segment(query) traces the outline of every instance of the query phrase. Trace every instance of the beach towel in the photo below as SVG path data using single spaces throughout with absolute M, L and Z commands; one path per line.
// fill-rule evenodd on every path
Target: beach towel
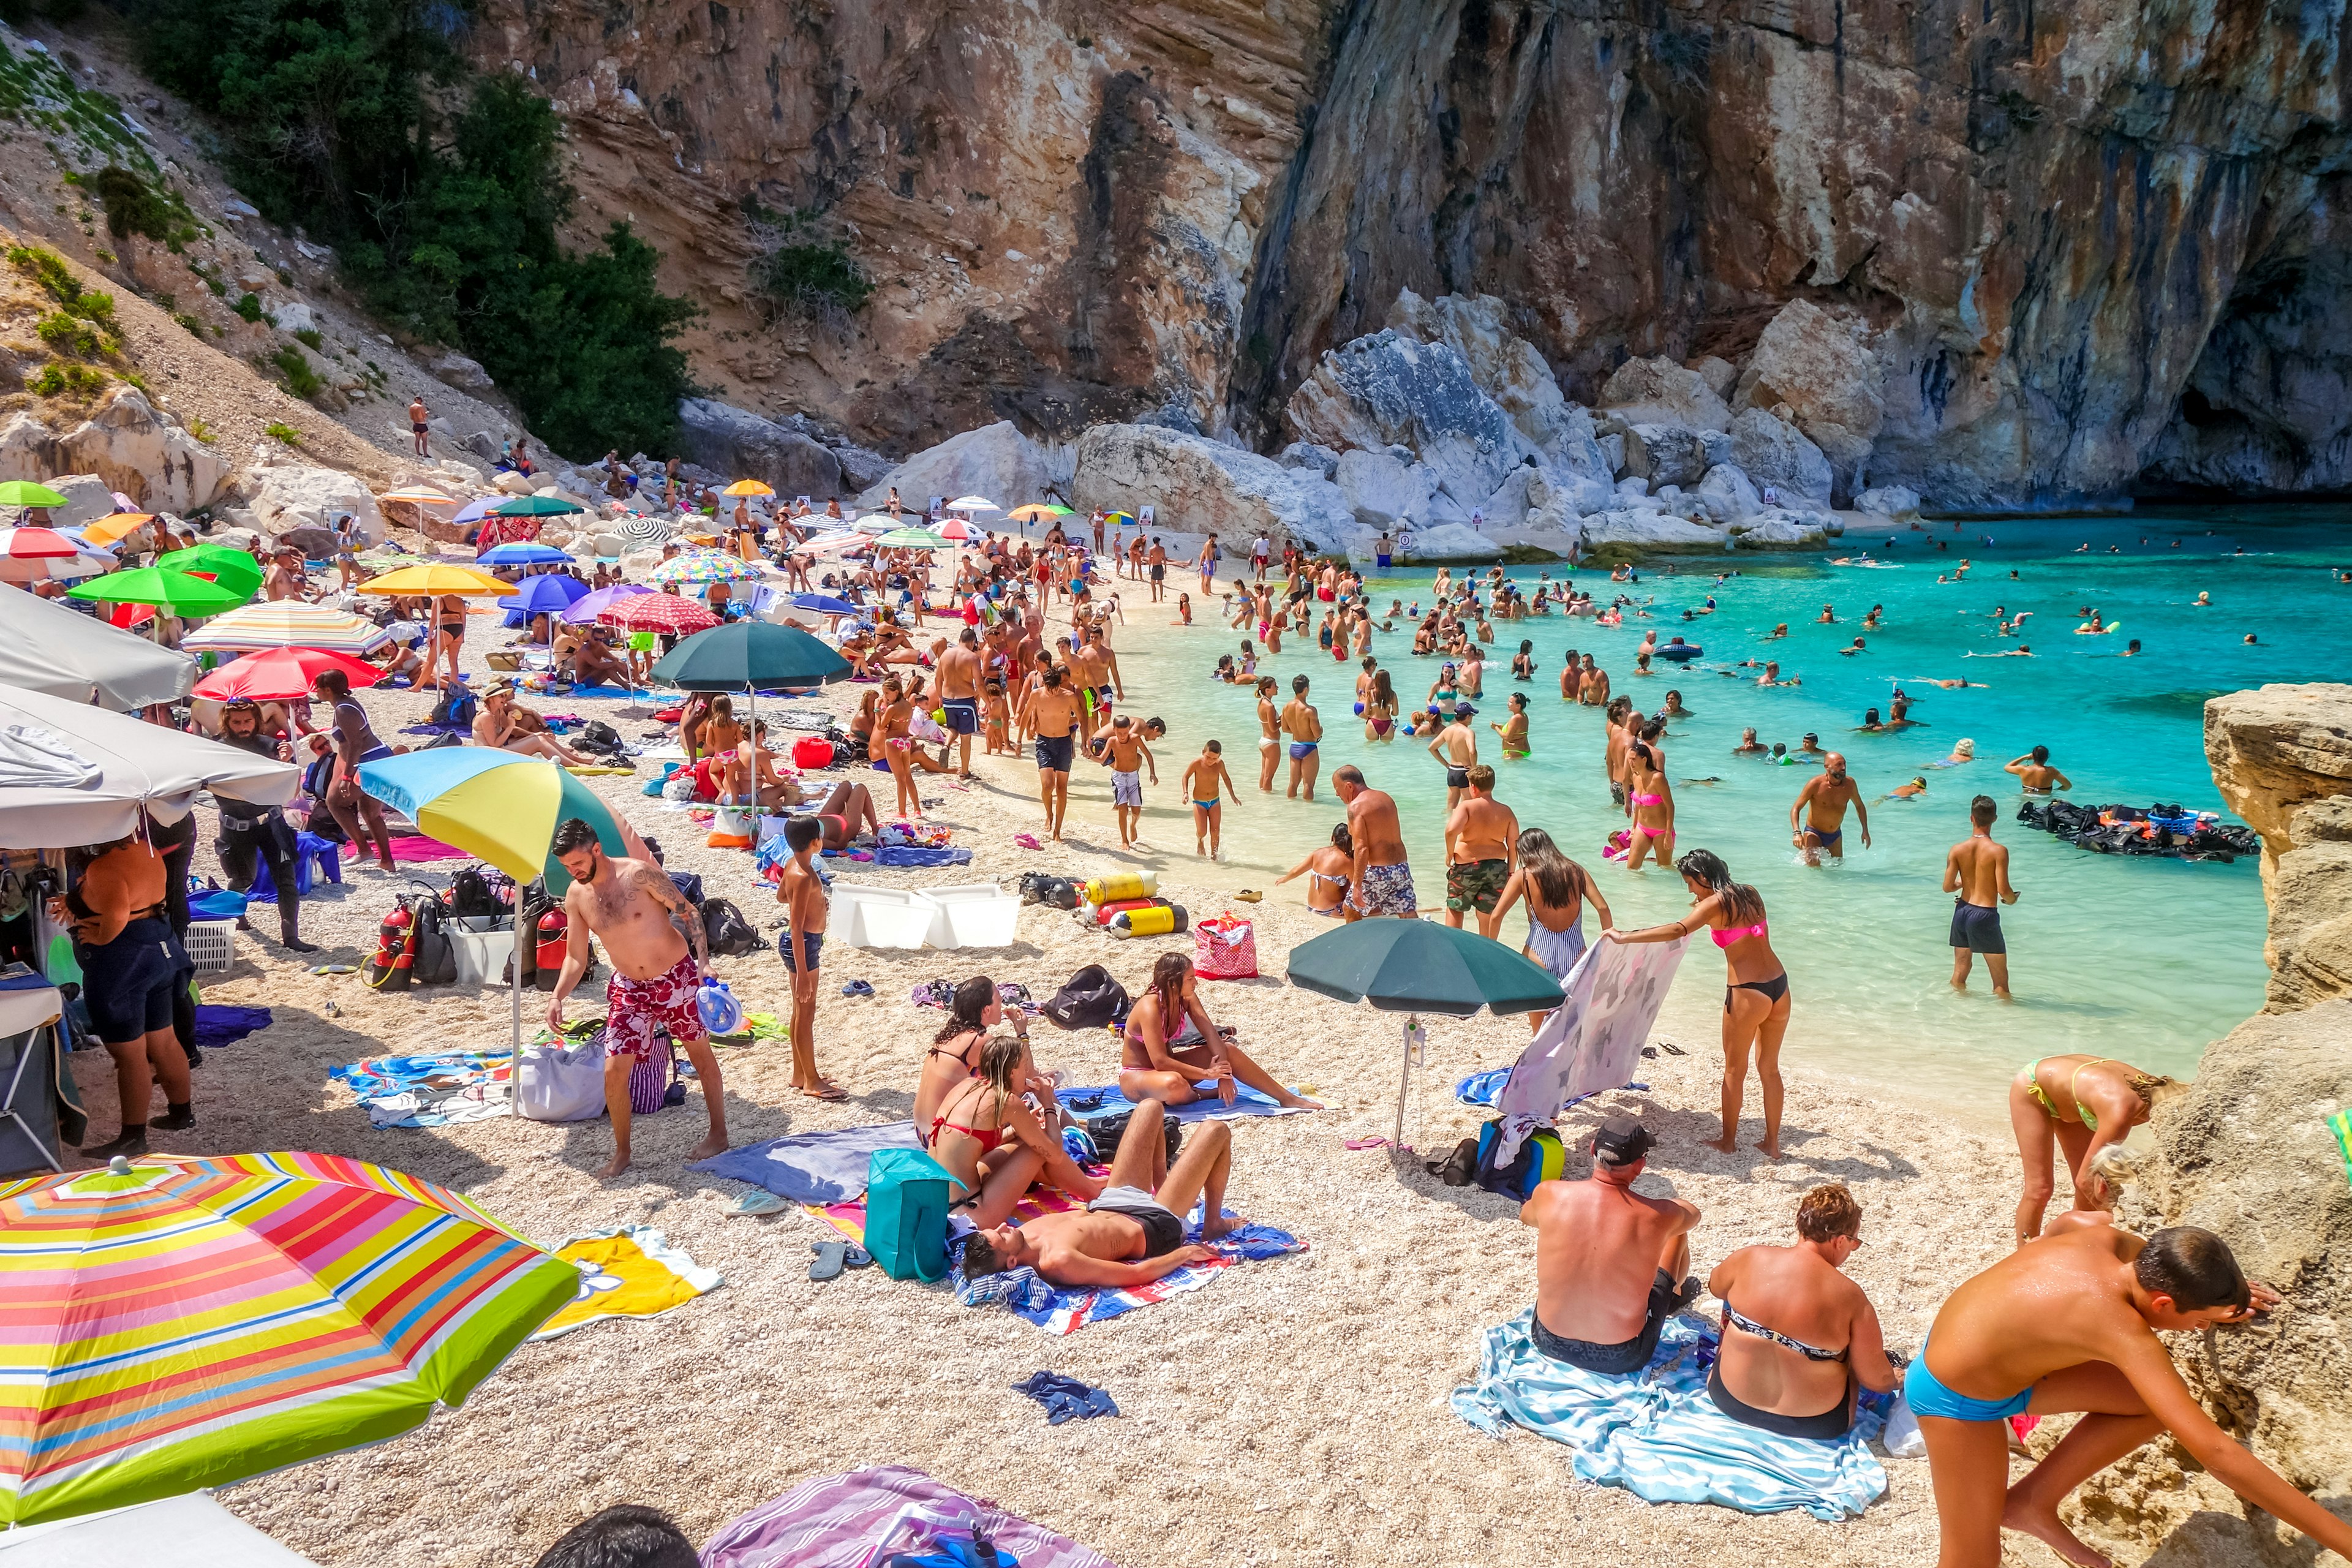
M 551 1340 L 604 1319 L 658 1317 L 725 1283 L 722 1275 L 696 1263 L 684 1250 L 671 1247 L 662 1231 L 639 1226 L 627 1226 L 571 1238 L 555 1248 L 555 1255 L 574 1265 L 582 1274 L 577 1296 L 529 1337 L 532 1342 Z
M 330 1076 L 351 1089 L 369 1113 L 373 1127 L 413 1129 L 471 1122 L 510 1114 L 511 1053 L 502 1048 L 426 1055 L 373 1057 L 331 1069 Z
M 1187 1265 L 1147 1285 L 1118 1288 L 1065 1288 L 1052 1285 L 1028 1266 L 969 1280 L 962 1272 L 960 1244 L 951 1238 L 949 1282 L 965 1306 L 1001 1304 L 1048 1332 L 1066 1335 L 1083 1328 L 1205 1287 L 1220 1270 L 1243 1263 L 1307 1251 L 1307 1243 L 1271 1226 L 1250 1223 L 1208 1243 L 1219 1255 L 1214 1260 Z M 1201 1233 L 1202 1205 L 1197 1202 L 1186 1220 L 1186 1244 L 1203 1245 Z M 1028 1217 L 1016 1210 L 1016 1221 Z M 1076 1207 L 1064 1200 L 1061 1207 Z
M 428 837 L 418 835 L 408 835 L 392 837 L 390 842 L 394 862 L 424 862 L 453 858 L 468 859 L 473 858 L 469 852 Z
M 1477 1383 L 1454 1390 L 1454 1412 L 1475 1427 L 1501 1438 L 1516 1425 L 1572 1449 L 1574 1472 L 1584 1480 L 1622 1487 L 1652 1502 L 1712 1502 L 1753 1514 L 1801 1510 L 1827 1522 L 1858 1515 L 1887 1489 L 1885 1470 L 1869 1450 L 1892 1401 L 1867 1395 L 1853 1429 L 1837 1442 L 1783 1437 L 1732 1421 L 1716 1407 L 1705 1388 L 1719 1340 L 1715 1331 L 1684 1315 L 1667 1322 L 1651 1363 L 1639 1375 L 1594 1374 L 1545 1356 L 1528 1338 L 1533 1309 L 1486 1332 Z
M 1507 1067 L 1474 1072 L 1460 1081 L 1454 1089 L 1455 1097 L 1460 1103 L 1475 1106 L 1493 1106 L 1513 1069 Z
M 868 1568 L 879 1547 L 915 1552 L 943 1537 L 968 1537 L 974 1520 L 990 1523 L 996 1548 L 1025 1568 L 1116 1568 L 1109 1559 L 1042 1527 L 977 1501 L 909 1468 L 887 1465 L 807 1481 L 721 1525 L 700 1551 L 701 1568 Z
M 1193 1087 L 1206 1097 L 1181 1106 L 1162 1107 L 1168 1120 L 1181 1122 L 1307 1114 L 1304 1108 L 1285 1107 L 1252 1088 L 1236 1083 L 1235 1100 L 1228 1107 L 1216 1095 L 1213 1080 L 1203 1080 Z M 1133 1110 L 1136 1107 L 1115 1085 L 1097 1088 L 1063 1088 L 1057 1094 L 1064 1110 L 1081 1123 Z
M 874 864 L 884 868 L 913 868 L 970 864 L 973 853 L 968 848 L 947 848 L 883 846 L 875 850 Z
M 342 882 L 340 856 L 341 845 L 306 830 L 297 834 L 295 860 L 298 896 L 309 896 L 313 890 L 317 877 L 322 875 L 329 883 L 340 886 Z M 246 893 L 251 903 L 272 902 L 276 897 L 274 876 L 266 859 L 257 858 L 252 882 Z
M 687 1169 L 747 1183 L 803 1205 L 818 1206 L 854 1202 L 864 1196 L 870 1155 L 879 1150 L 921 1148 L 911 1122 L 904 1121 L 786 1136 L 751 1146 L 728 1150 L 709 1159 L 689 1163 Z
M 215 1049 L 229 1045 L 253 1033 L 269 1026 L 273 1016 L 270 1008 L 201 1004 L 196 1008 L 194 1043 L 200 1049 Z

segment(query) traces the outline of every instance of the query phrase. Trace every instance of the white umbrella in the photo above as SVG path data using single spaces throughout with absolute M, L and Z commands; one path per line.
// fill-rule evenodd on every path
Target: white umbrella
M 1003 510 L 983 497 L 975 494 L 956 499 L 947 503 L 946 510 L 958 511 L 977 512 L 997 512 Z
M 198 674 L 194 658 L 27 592 L 0 588 L 0 684 L 21 687 L 78 702 L 96 700 L 118 710 L 175 700 L 187 694 Z
M 823 553 L 867 547 L 873 542 L 873 536 L 854 530 L 817 535 L 803 541 L 797 549 L 812 553 Z
M 17 687 L 0 686 L 0 843 L 25 848 L 63 847 L 108 842 L 134 833 L 142 814 L 165 824 L 187 816 L 199 792 L 216 785 L 257 805 L 283 805 L 299 790 L 300 770 L 293 765 L 120 714 Z
M 900 525 L 900 517 L 890 513 L 877 512 L 865 515 L 855 521 L 854 527 L 872 531 L 886 531 Z

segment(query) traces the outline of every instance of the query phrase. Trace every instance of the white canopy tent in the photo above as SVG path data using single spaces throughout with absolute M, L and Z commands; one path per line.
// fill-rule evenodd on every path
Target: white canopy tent
M 315 1568 L 311 1559 L 297 1554 L 236 1518 L 205 1491 L 123 1509 L 16 1529 L 0 1534 L 0 1568 L 122 1568 L 132 1563 L 159 1568 Z
M 0 684 L 42 692 L 74 702 L 96 701 L 119 711 L 185 697 L 198 675 L 194 658 L 18 588 L 0 588 Z
M 199 792 L 216 785 L 257 805 L 283 805 L 299 790 L 300 772 L 296 766 L 123 715 L 22 688 L 0 685 L 0 844 L 27 849 L 104 843 L 133 834 L 143 815 L 168 824 L 187 816 Z

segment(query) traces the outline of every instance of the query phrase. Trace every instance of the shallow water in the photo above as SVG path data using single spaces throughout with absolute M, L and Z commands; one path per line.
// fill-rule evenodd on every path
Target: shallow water
M 2000 764 L 2042 742 L 2082 804 L 2168 802 L 2220 809 L 2200 740 L 2202 703 L 2212 694 L 2268 682 L 2342 678 L 2352 592 L 2326 569 L 2352 559 L 2339 507 L 2238 512 L 2146 511 L 2124 520 L 1998 521 L 1849 541 L 1825 554 L 1737 558 L 1738 575 L 1717 586 L 1713 560 L 1684 559 L 1617 589 L 1598 571 L 1573 574 L 1602 604 L 1619 591 L 1648 600 L 1653 617 L 1612 628 L 1551 616 L 1496 626 L 1479 720 L 1483 758 L 1498 765 L 1498 796 L 1595 872 L 1621 926 L 1676 916 L 1688 900 L 1672 871 L 1626 872 L 1600 854 L 1616 815 L 1601 768 L 1600 711 L 1561 703 L 1557 681 L 1565 647 L 1594 653 L 1619 690 L 1654 711 L 1673 687 L 1695 712 L 1666 737 L 1680 848 L 1711 847 L 1763 893 L 1796 1001 L 1787 1055 L 1880 1083 L 1975 1106 L 2030 1056 L 2090 1050 L 2177 1074 L 2262 1003 L 2263 909 L 2256 866 L 2098 856 L 2014 822 L 2021 795 Z M 1373 744 L 1349 715 L 1356 668 L 1292 639 L 1260 667 L 1282 682 L 1307 672 L 1328 731 L 1318 803 L 1290 802 L 1256 794 L 1256 727 L 1248 693 L 1202 678 L 1240 639 L 1204 614 L 1193 630 L 1144 638 L 1124 664 L 1131 710 L 1164 715 L 1161 807 L 1203 738 L 1221 738 L 1244 804 L 1226 809 L 1226 857 L 1274 899 L 1298 899 L 1303 882 L 1269 886 L 1341 819 L 1328 774 L 1350 761 L 1400 801 L 1423 908 L 1442 900 L 1443 769 L 1414 739 Z M 2016 1003 L 1994 1003 L 1979 968 L 1969 994 L 1952 992 L 1942 864 L 1978 791 L 1995 797 L 2021 901 L 2003 911 Z M 1927 796 L 1873 806 L 1869 849 L 1850 814 L 1843 865 L 1803 868 L 1789 843 L 1788 807 L 1811 771 L 1731 756 L 1746 724 L 1793 748 L 1808 729 L 1846 753 L 1867 802 L 1924 773 Z M 1701 942 L 1685 958 L 1664 1026 L 1685 1045 L 1712 1048 L 1723 976 L 1717 953 Z M 1409 622 L 1373 646 L 1407 702 L 1423 700 L 1442 660 L 1411 658 Z M 1634 679 L 1633 652 L 1649 627 L 1703 646 L 1697 665 Z M 1534 757 L 1506 763 L 1488 730 L 1514 689 L 1528 693 Z M 1921 725 L 1898 734 L 1850 732 L 1900 679 Z M 1733 663 L 1769 655 L 1802 686 L 1759 690 Z M 1375 604 L 1429 597 L 1427 573 L 1374 582 Z M 1190 844 L 1181 818 L 1155 812 L 1150 834 L 1162 850 Z M 1534 642 L 1537 677 L 1523 687 L 1508 679 L 1509 658 L 1523 637 Z M 1833 567 L 1826 557 L 1868 546 L 1894 568 Z M 2033 611 L 2021 637 L 1996 635 L 1994 607 Z M 2120 628 L 2111 636 L 2074 635 L 2086 605 Z M 1973 764 L 1932 769 L 1961 736 L 1977 742 Z M 1943 691 L 1922 681 L 1963 677 L 1988 689 Z M 1134 585 L 1121 585 L 1134 619 L 1153 619 Z M 1965 555 L 1974 563 L 1966 582 L 1937 584 Z M 1881 629 L 1858 626 L 1874 603 L 1885 606 Z M 1712 591 L 1718 611 L 1682 621 Z M 1524 918 L 1515 912 L 1504 934 L 1523 941 Z M 1986 658 L 2025 644 L 2035 658 Z M 1840 657 L 1857 634 L 1868 651 Z M 1827 602 L 1838 624 L 1814 624 Z

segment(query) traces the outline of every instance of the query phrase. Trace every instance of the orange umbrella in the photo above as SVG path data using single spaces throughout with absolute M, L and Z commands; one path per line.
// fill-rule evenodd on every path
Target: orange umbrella
M 153 514 L 121 512 L 106 515 L 80 526 L 79 532 L 94 544 L 112 544 L 153 520 Z

